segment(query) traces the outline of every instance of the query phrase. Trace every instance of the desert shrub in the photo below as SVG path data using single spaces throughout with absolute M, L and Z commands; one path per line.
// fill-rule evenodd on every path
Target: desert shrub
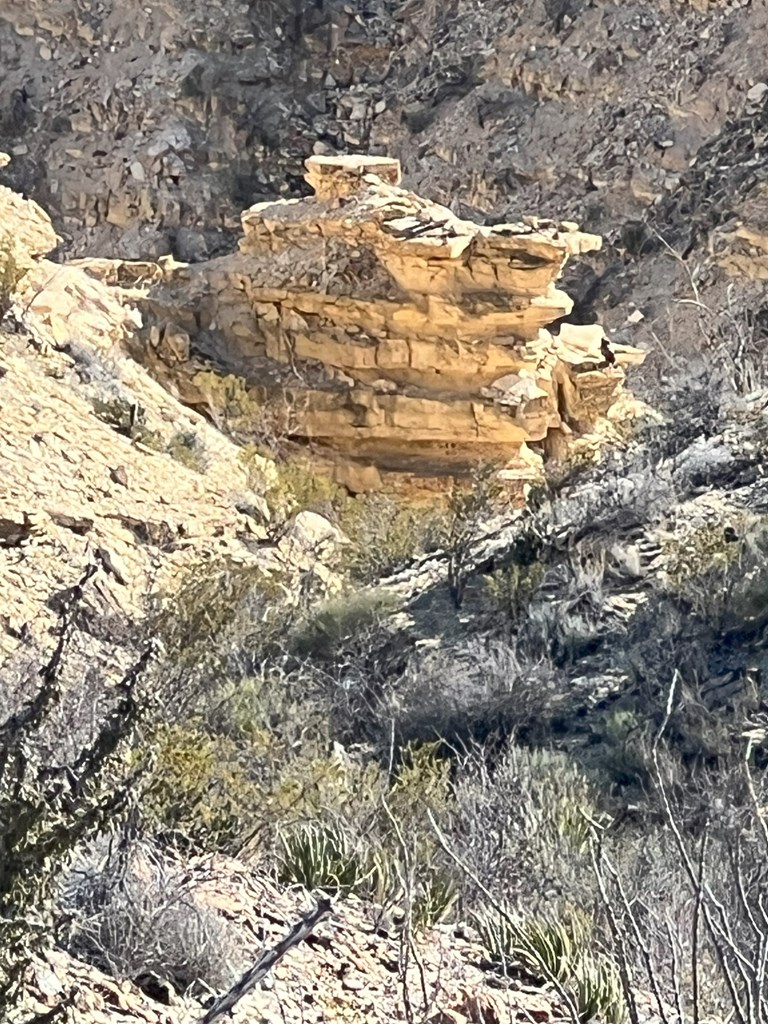
M 330 599 L 309 611 L 296 626 L 290 639 L 291 648 L 298 657 L 311 659 L 321 662 L 331 661 L 343 655 L 344 650 L 351 647 L 369 649 L 373 638 L 381 629 L 385 619 L 396 607 L 396 599 L 387 593 L 372 591 L 355 591 Z
M 204 449 L 198 436 L 194 431 L 176 431 L 166 445 L 166 452 L 176 461 L 188 468 L 200 473 L 205 471 L 207 464 Z
M 317 744 L 327 749 L 332 740 L 322 686 L 312 673 L 288 670 L 276 663 L 266 663 L 255 673 L 242 677 L 221 680 L 203 695 L 200 710 L 208 730 L 237 742 L 257 745 L 277 744 L 284 749 Z
M 363 835 L 377 816 L 388 779 L 376 761 L 346 750 L 337 739 L 334 698 L 326 679 L 303 670 L 289 670 L 275 666 L 265 667 L 260 675 L 223 680 L 200 696 L 197 719 L 169 727 L 162 736 L 171 745 L 159 746 L 157 758 L 158 785 L 156 791 L 163 813 L 156 812 L 156 819 L 174 823 L 183 833 L 191 830 L 196 842 L 209 846 L 218 844 L 228 849 L 247 850 L 249 856 L 269 863 L 276 851 L 275 838 L 277 831 L 303 824 L 344 822 L 355 832 Z M 223 800 L 217 795 L 224 784 L 229 789 Z M 208 821 L 204 829 L 198 825 L 201 816 Z
M 223 734 L 211 733 L 191 723 L 163 728 L 156 743 L 154 770 L 149 780 L 143 810 L 152 827 L 202 849 L 243 853 L 268 865 L 276 852 L 286 853 L 274 838 L 306 825 L 335 827 L 342 821 L 349 835 L 363 835 L 374 826 L 387 779 L 377 764 L 349 754 L 337 743 L 329 755 L 327 743 L 298 715 L 293 725 L 301 740 L 269 728 L 249 730 L 236 741 Z
M 130 397 L 123 395 L 108 395 L 104 397 L 93 397 L 92 404 L 95 415 L 103 422 L 130 439 L 136 441 L 157 452 L 166 451 L 166 442 L 159 431 L 148 426 L 146 420 L 146 410 Z
M 546 661 L 530 661 L 512 645 L 504 641 L 492 639 L 487 641 L 475 640 L 454 646 L 413 653 L 400 677 L 392 682 L 382 698 L 381 716 L 393 720 L 399 742 L 434 740 L 439 737 L 447 743 L 459 747 L 474 739 L 482 741 L 494 735 L 503 736 L 528 727 L 544 716 L 553 696 L 557 682 L 553 669 Z
M 69 921 L 66 946 L 74 955 L 121 979 L 140 980 L 150 974 L 171 984 L 180 993 L 201 985 L 218 990 L 230 985 L 241 965 L 242 941 L 234 925 L 201 900 L 194 890 L 194 875 L 185 862 L 149 842 L 118 835 L 84 848 L 61 878 L 58 911 Z
M 469 482 L 455 482 L 449 498 L 445 545 L 448 556 L 448 588 L 455 607 L 459 609 L 462 605 L 469 574 L 472 551 L 479 537 L 483 524 L 499 509 L 504 489 L 498 478 L 498 468 L 490 464 L 481 463 L 475 468 Z
M 445 821 L 452 807 L 449 763 L 438 756 L 436 743 L 423 748 L 407 748 L 388 782 L 386 772 L 373 763 L 355 762 L 349 753 L 312 763 L 324 775 L 332 765 L 332 769 L 315 789 L 303 778 L 301 791 L 293 792 L 274 819 L 279 838 L 275 856 L 279 880 L 334 893 L 354 893 L 382 904 L 407 901 L 414 926 L 422 928 L 444 918 L 457 902 L 459 891 L 455 876 L 442 859 L 427 817 L 430 812 Z M 290 767 L 281 778 L 282 787 L 291 773 Z
M 279 639 L 295 614 L 291 604 L 291 590 L 278 574 L 269 574 L 256 564 L 238 562 L 225 557 L 213 557 L 188 564 L 179 572 L 173 587 L 153 596 L 149 610 L 147 629 L 161 641 L 166 652 L 166 664 L 170 673 L 181 677 L 189 690 L 194 679 L 208 680 L 214 674 L 226 677 L 230 674 L 243 677 L 270 651 L 281 645 Z
M 391 810 L 412 830 L 420 824 L 425 825 L 428 812 L 435 812 L 439 818 L 446 813 L 452 800 L 451 765 L 447 757 L 441 755 L 442 742 L 438 741 L 426 743 L 409 743 L 400 751 L 399 761 L 393 778 L 388 802 Z
M 293 515 L 306 510 L 318 513 L 333 521 L 337 521 L 339 510 L 350 500 L 348 495 L 329 478 L 313 471 L 305 459 L 294 456 L 275 464 L 273 472 L 267 477 L 252 478 L 252 487 L 261 494 L 270 510 L 270 524 L 273 534 L 279 534 Z M 248 465 L 247 453 L 240 458 Z
M 216 426 L 244 447 L 244 459 L 247 465 L 249 452 L 266 458 L 281 458 L 286 455 L 294 414 L 291 398 L 287 392 L 278 393 L 271 397 L 267 396 L 263 389 L 251 386 L 245 379 L 234 374 L 223 374 L 215 369 L 198 371 L 194 379 L 195 384 L 205 396 L 208 414 Z
M 478 913 L 475 918 L 482 941 L 492 960 L 506 971 L 517 969 L 540 981 L 556 984 L 572 1004 L 578 1018 L 584 1024 L 594 1020 L 605 1021 L 609 1024 L 621 1024 L 625 1016 L 624 998 L 618 969 L 606 956 L 592 953 L 593 934 L 584 918 L 574 915 L 564 919 L 548 915 L 537 917 L 519 917 L 501 907 Z
M 427 507 L 410 503 L 383 495 L 374 494 L 359 496 L 346 502 L 338 511 L 338 524 L 352 543 L 345 556 L 345 567 L 353 578 L 363 583 L 371 583 L 402 570 L 419 557 L 438 549 L 444 541 L 446 532 L 445 511 L 438 504 Z
M 419 506 L 385 495 L 364 495 L 353 497 L 323 473 L 315 470 L 305 456 L 292 455 L 275 464 L 273 471 L 266 479 L 263 473 L 254 471 L 250 479 L 252 487 L 262 495 L 271 512 L 271 530 L 276 536 L 281 533 L 293 515 L 306 509 L 324 516 L 340 528 L 351 542 L 345 553 L 344 570 L 357 582 L 372 583 L 405 567 L 424 553 L 436 550 L 446 537 L 445 513 L 439 508 Z M 241 452 L 241 460 L 247 468 L 262 451 L 247 445 Z
M 316 470 L 306 455 L 285 454 L 266 478 L 258 464 L 264 452 L 259 446 L 245 445 L 239 457 L 250 474 L 250 486 L 262 495 L 271 513 L 271 532 L 280 535 L 293 515 L 306 509 L 324 516 L 340 528 L 351 543 L 345 553 L 344 570 L 358 583 L 372 583 L 409 565 L 413 560 L 445 543 L 447 532 L 446 511 L 441 507 L 417 505 L 391 496 L 372 494 L 353 497 L 324 473 Z
M 457 769 L 452 834 L 458 851 L 489 890 L 499 897 L 537 912 L 545 906 L 592 901 L 594 890 L 588 844 L 594 824 L 603 820 L 595 788 L 573 761 L 561 753 L 511 746 L 494 760 L 479 746 L 466 755 Z M 479 899 L 479 894 L 467 880 L 467 898 L 470 903 Z
M 515 628 L 541 581 L 546 567 L 540 562 L 535 562 L 529 565 L 522 565 L 515 563 L 497 569 L 484 578 L 488 601 L 493 611 L 502 616 L 508 628 Z
M 17 255 L 14 241 L 8 233 L 1 233 L 0 238 L 0 322 L 10 309 L 13 294 L 25 272 L 24 268 Z
M 730 589 L 727 585 L 731 569 L 737 565 L 743 553 L 743 545 L 738 538 L 745 525 L 737 522 L 735 528 L 733 524 L 707 523 L 692 530 L 687 530 L 670 538 L 665 544 L 665 572 L 667 585 L 670 591 L 688 602 L 696 613 L 703 616 L 719 618 L 726 606 Z
M 154 766 L 146 788 L 144 810 L 149 820 L 164 831 L 170 830 L 209 849 L 237 850 L 258 816 L 263 796 L 243 765 L 241 749 L 224 737 L 207 735 L 201 728 L 191 724 L 167 725 L 159 730 L 154 746 Z
M 606 714 L 602 727 L 602 744 L 599 757 L 600 766 L 614 784 L 625 786 L 643 784 L 647 783 L 650 766 L 651 731 L 649 723 L 636 709 L 616 707 Z

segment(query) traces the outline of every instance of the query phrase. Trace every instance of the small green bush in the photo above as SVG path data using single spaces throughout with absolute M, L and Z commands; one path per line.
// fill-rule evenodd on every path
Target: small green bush
M 250 485 L 263 496 L 271 512 L 273 533 L 280 533 L 294 514 L 306 510 L 321 514 L 337 525 L 351 542 L 346 551 L 343 569 L 358 583 L 369 584 L 405 568 L 418 557 L 436 550 L 444 543 L 447 532 L 446 512 L 439 505 L 426 507 L 378 494 L 351 496 L 324 474 L 316 472 L 306 458 L 293 456 L 275 464 L 273 475 L 265 481 L 262 473 L 252 469 Z M 264 454 L 259 446 L 247 445 L 241 451 L 240 460 L 249 471 Z
M 438 549 L 444 540 L 446 531 L 446 512 L 439 505 L 426 507 L 412 504 L 383 495 L 371 494 L 350 499 L 338 510 L 338 524 L 352 544 L 346 556 L 345 566 L 354 580 L 369 584 L 404 569 L 416 559 Z
M 104 398 L 94 398 L 92 402 L 94 412 L 99 419 L 123 435 L 157 452 L 166 451 L 166 444 L 160 432 L 149 428 L 146 423 L 146 409 L 124 397 L 115 396 Z
M 179 431 L 173 434 L 166 447 L 166 451 L 175 461 L 196 472 L 201 473 L 205 471 L 207 464 L 204 452 L 198 435 L 193 431 Z
M 154 634 L 163 642 L 170 671 L 194 666 L 200 673 L 206 666 L 237 662 L 241 652 L 245 651 L 252 655 L 269 648 L 287 625 L 293 613 L 288 598 L 290 591 L 279 576 L 267 573 L 258 565 L 221 557 L 200 560 L 186 565 L 179 573 L 174 587 L 154 598 L 150 614 L 150 625 Z
M 542 562 L 535 562 L 530 565 L 511 564 L 496 570 L 484 578 L 487 595 L 492 609 L 503 617 L 509 627 L 515 626 L 528 606 L 543 577 L 545 568 Z
M 164 726 L 159 730 L 154 743 L 154 767 L 147 784 L 144 807 L 148 817 L 164 830 L 171 830 L 209 849 L 237 850 L 242 840 L 258 819 L 264 800 L 264 795 L 248 774 L 237 746 L 223 737 L 212 737 L 194 724 Z
M 209 415 L 218 428 L 244 446 L 246 462 L 249 451 L 267 458 L 280 458 L 286 455 L 286 441 L 291 431 L 291 423 L 294 415 L 290 399 L 286 393 L 270 398 L 265 395 L 263 389 L 251 386 L 245 379 L 234 374 L 224 375 L 214 368 L 195 373 L 194 383 L 206 397 Z
M 390 595 L 373 591 L 355 591 L 333 598 L 311 610 L 298 625 L 291 638 L 291 648 L 298 657 L 322 661 L 332 660 L 345 646 L 364 643 L 380 629 L 384 619 L 396 606 L 396 599 Z

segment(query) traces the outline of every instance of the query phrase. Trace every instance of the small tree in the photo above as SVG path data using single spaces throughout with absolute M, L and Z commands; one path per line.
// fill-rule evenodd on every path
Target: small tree
M 93 564 L 70 591 L 61 611 L 53 653 L 39 672 L 40 681 L 30 699 L 0 724 L 0 1019 L 9 1020 L 9 1011 L 19 1005 L 25 968 L 48 943 L 53 925 L 53 892 L 60 868 L 82 841 L 96 834 L 125 807 L 142 768 L 137 759 L 124 756 L 149 705 L 141 686 L 154 650 L 149 644 L 119 680 L 103 687 L 107 705 L 95 727 L 81 740 L 73 757 L 57 758 L 49 749 L 54 716 L 67 696 L 62 671 L 86 586 L 99 569 Z M 6 679 L 5 688 L 10 692 L 13 680 Z
M 470 574 L 472 552 L 480 536 L 483 524 L 491 517 L 499 501 L 503 488 L 494 465 L 487 463 L 479 463 L 473 472 L 468 487 L 455 482 L 449 500 L 449 512 L 447 533 L 448 585 L 452 600 L 457 610 L 462 607 L 466 585 Z

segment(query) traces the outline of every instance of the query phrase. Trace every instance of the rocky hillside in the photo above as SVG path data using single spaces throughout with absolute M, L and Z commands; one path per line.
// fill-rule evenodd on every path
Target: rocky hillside
M 350 900 L 316 928 L 310 943 L 294 949 L 264 982 L 238 1004 L 231 1019 L 246 1023 L 279 1015 L 301 1021 L 354 1021 L 364 1014 L 373 1021 L 400 1019 L 408 1005 L 426 1020 L 478 1024 L 490 1019 L 503 1024 L 533 1020 L 541 1024 L 560 1019 L 563 1012 L 556 995 L 519 982 L 507 990 L 495 984 L 493 975 L 482 969 L 483 949 L 461 928 L 439 926 L 404 960 L 405 927 L 401 914 Z M 200 940 L 205 938 L 205 924 L 218 923 L 218 950 L 197 950 L 198 959 L 224 957 L 217 972 L 230 982 L 265 950 L 285 937 L 308 904 L 301 897 L 282 890 L 237 861 L 220 857 L 200 859 L 190 864 L 182 906 L 193 926 L 195 912 L 200 916 Z M 44 1013 L 67 999 L 71 1024 L 199 1024 L 211 996 L 181 998 L 164 978 L 148 973 L 140 986 L 117 980 L 55 951 L 32 970 L 28 1011 Z M 149 861 L 142 865 L 146 880 L 151 879 L 158 866 Z
M 323 892 L 334 895 L 333 914 L 237 1007 L 236 1021 L 343 1019 L 447 1023 L 679 1024 L 685 1018 L 758 1022 L 766 1018 L 764 891 L 768 794 L 768 350 L 767 80 L 762 71 L 768 9 L 754 0 L 443 0 L 125 0 L 0 0 L 0 163 L 0 1017 L 14 1022 L 190 1024 Z M 472 466 L 481 454 L 505 465 L 500 478 L 525 485 L 525 507 Z
M 172 252 L 180 261 L 197 260 L 230 246 L 241 208 L 279 195 L 306 194 L 302 163 L 312 153 L 376 152 L 402 160 L 407 187 L 466 214 L 495 221 L 533 215 L 574 220 L 608 241 L 601 254 L 573 276 L 578 315 L 623 331 L 616 341 L 640 344 L 654 353 L 646 373 L 652 394 L 678 356 L 700 373 L 701 311 L 677 305 L 676 298 L 698 298 L 719 312 L 731 279 L 734 309 L 752 308 L 760 325 L 761 302 L 749 289 L 764 276 L 765 201 L 761 191 L 766 84 L 759 75 L 766 10 L 757 3 L 660 0 L 628 3 L 534 0 L 514 5 L 463 0 L 371 0 L 356 6 L 338 0 L 140 4 L 0 4 L 0 38 L 6 71 L 0 89 L 0 144 L 17 157 L 6 179 L 43 202 L 65 236 L 67 253 L 146 258 Z M 707 321 L 708 337 L 719 325 Z
M 303 523 L 266 545 L 271 514 L 262 494 L 274 471 L 271 462 L 253 453 L 245 466 L 240 449 L 198 412 L 183 405 L 130 356 L 130 343 L 142 318 L 123 290 L 108 287 L 80 267 L 51 263 L 44 257 L 59 241 L 46 214 L 34 203 L 0 187 L 0 216 L 10 234 L 4 237 L 3 266 L 24 275 L 0 334 L 0 397 L 4 425 L 0 441 L 3 487 L 0 496 L 0 577 L 3 586 L 0 649 L 22 647 L 51 623 L 63 598 L 89 562 L 96 560 L 104 569 L 98 588 L 89 598 L 89 625 L 100 639 L 124 617 L 135 618 L 145 612 L 148 593 L 155 588 L 167 589 L 182 571 L 203 561 L 230 560 L 282 578 L 309 566 L 301 552 L 303 543 L 317 579 L 334 588 L 334 576 L 318 557 L 323 540 Z

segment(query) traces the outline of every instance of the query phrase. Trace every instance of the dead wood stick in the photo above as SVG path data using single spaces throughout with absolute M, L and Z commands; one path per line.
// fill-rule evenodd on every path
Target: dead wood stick
M 253 966 L 221 997 L 212 1005 L 199 1024 L 211 1024 L 232 1010 L 238 1001 L 252 989 L 292 948 L 308 938 L 318 923 L 330 913 L 331 901 L 325 898 L 318 901 L 315 907 L 297 922 L 286 937 L 262 954 Z

